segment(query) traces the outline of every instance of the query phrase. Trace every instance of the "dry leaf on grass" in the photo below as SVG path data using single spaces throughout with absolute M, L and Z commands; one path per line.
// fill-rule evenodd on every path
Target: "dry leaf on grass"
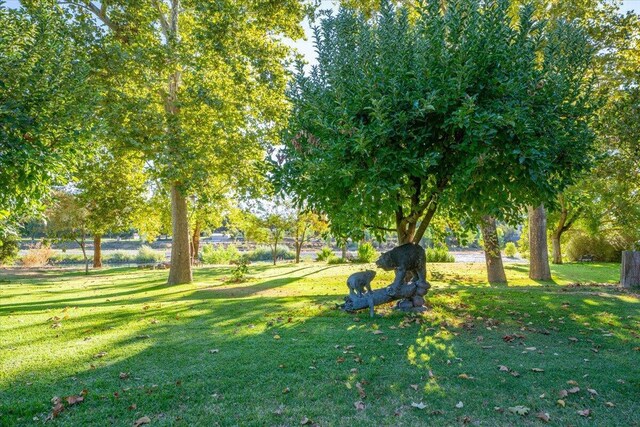
M 355 403 L 354 401 L 354 405 L 356 409 L 357 410 L 363 410 L 365 409 L 365 405 L 364 402 L 360 401 L 356 401 Z
M 509 372 L 509 368 L 507 366 L 501 365 L 499 367 L 499 371 L 505 372 Z
M 557 399 L 557 404 L 562 407 L 565 407 L 566 405 L 565 401 L 561 399 L 559 399 L 558 401 Z
M 462 401 L 460 401 L 454 406 L 459 409 L 460 409 L 464 407 L 464 405 Z
M 411 384 L 410 387 L 417 391 L 419 387 L 418 384 Z
M 302 425 L 307 425 L 312 423 L 312 422 L 309 418 L 305 417 L 303 417 L 300 423 Z
M 360 397 L 364 399 L 366 397 L 366 393 L 361 383 L 360 382 L 356 382 L 355 386 L 358 391 L 360 395 Z
M 530 409 L 521 405 L 517 405 L 519 406 L 510 407 L 507 409 L 511 412 L 515 414 L 523 416 L 528 414 Z
M 412 401 L 411 406 L 418 409 L 425 409 L 427 405 L 422 402 L 417 402 L 419 403 L 413 402 Z
M 121 372 L 119 375 L 119 378 L 123 380 L 124 380 L 128 379 L 130 374 L 125 372 Z
M 135 427 L 139 427 L 138 426 L 151 423 L 151 419 L 145 415 L 134 422 L 133 426 Z
M 544 369 L 540 368 L 532 368 L 531 370 L 534 372 L 544 372 Z
M 65 398 L 69 406 L 76 405 L 74 404 L 80 403 L 84 401 L 84 397 L 80 395 L 78 396 L 73 396 L 73 395 Z
M 544 412 L 540 412 L 536 414 L 536 418 L 537 418 L 545 422 L 549 422 L 550 421 L 550 417 L 549 413 Z
M 589 417 L 592 415 L 592 411 L 589 409 L 585 409 L 583 410 L 578 410 L 577 413 L 581 416 L 585 417 Z
M 373 331 L 374 336 L 375 335 L 383 334 L 385 333 L 381 330 L 377 329 Z
M 568 394 L 567 390 L 560 390 L 559 395 L 560 398 L 564 398 L 568 396 Z
M 579 387 L 573 387 L 569 389 L 568 388 L 568 393 L 573 394 L 577 393 L 581 390 L 580 389 Z

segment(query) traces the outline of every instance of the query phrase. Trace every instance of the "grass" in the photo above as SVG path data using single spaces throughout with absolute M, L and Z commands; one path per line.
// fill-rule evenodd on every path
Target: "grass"
M 345 282 L 348 275 L 368 266 L 307 264 L 251 265 L 248 283 L 228 284 L 231 267 L 197 268 L 193 285 L 165 286 L 166 271 L 107 269 L 86 276 L 77 271 L 0 271 L 0 425 L 40 425 L 51 412 L 51 399 L 86 392 L 85 401 L 68 408 L 48 424 L 59 426 L 128 425 L 147 415 L 154 425 L 299 425 L 305 417 L 320 425 L 459 425 L 467 422 L 488 425 L 541 425 L 537 412 L 547 412 L 553 425 L 640 425 L 640 334 L 640 301 L 638 296 L 607 284 L 617 282 L 618 266 L 611 264 L 571 264 L 553 267 L 554 282 L 532 284 L 523 265 L 506 266 L 510 287 L 486 285 L 483 264 L 429 264 L 429 275 L 433 287 L 427 297 L 431 310 L 421 317 L 406 316 L 383 306 L 373 320 L 365 313 L 352 315 L 334 309 L 347 292 Z M 575 381 L 581 390 L 564 398 L 565 407 L 557 403 L 560 391 L 575 387 L 567 381 Z M 393 279 L 391 273 L 379 272 L 373 288 L 385 286 Z M 508 408 L 521 405 L 531 409 L 526 417 L 511 413 Z M 591 409 L 591 417 L 579 416 L 577 410 Z M 365 410 L 356 410 L 355 402 L 363 401 Z M 411 403 L 424 403 L 424 409 L 413 408 Z M 498 370 L 504 364 L 510 372 Z

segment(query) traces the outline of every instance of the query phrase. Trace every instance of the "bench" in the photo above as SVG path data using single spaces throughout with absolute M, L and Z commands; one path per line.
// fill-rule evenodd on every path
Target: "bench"
M 594 261 L 594 257 L 591 255 L 584 255 L 578 259 L 578 262 L 592 262 Z

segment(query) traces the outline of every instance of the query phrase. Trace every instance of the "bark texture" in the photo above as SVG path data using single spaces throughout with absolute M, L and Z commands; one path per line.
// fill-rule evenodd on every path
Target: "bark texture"
M 196 264 L 198 260 L 199 254 L 200 239 L 201 227 L 199 222 L 196 222 L 193 233 L 191 241 L 191 260 L 192 264 Z
M 95 234 L 94 237 L 94 242 L 93 263 L 93 267 L 96 268 L 101 268 L 102 266 L 101 251 L 101 235 L 99 234 Z
M 547 228 L 546 212 L 543 204 L 536 208 L 528 207 L 529 219 L 529 233 L 530 255 L 530 263 L 529 278 L 533 280 L 541 280 L 546 281 L 551 280 L 551 276 L 548 259 Z
M 484 250 L 489 284 L 499 283 L 506 284 L 507 282 L 502 260 L 496 226 L 496 220 L 491 216 L 486 216 L 482 218 L 481 227 L 484 243 Z
M 180 191 L 176 183 L 171 186 L 172 227 L 171 262 L 168 281 L 169 285 L 189 283 L 192 283 L 191 259 L 190 254 L 189 231 L 186 198 Z
M 635 287 L 640 287 L 640 251 L 622 251 L 621 278 L 621 285 L 626 288 Z

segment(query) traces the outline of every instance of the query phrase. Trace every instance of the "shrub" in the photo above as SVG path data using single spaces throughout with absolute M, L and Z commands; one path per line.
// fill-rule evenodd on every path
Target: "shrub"
M 222 246 L 204 245 L 200 257 L 203 263 L 208 264 L 228 264 L 239 259 L 241 254 L 235 245 L 229 245 L 226 247 Z
M 451 263 L 455 262 L 455 257 L 448 252 L 448 248 L 444 246 L 440 246 L 433 248 L 428 248 L 426 252 L 427 262 L 432 263 Z
M 330 265 L 341 264 L 345 264 L 349 262 L 348 259 L 340 257 L 338 257 L 334 255 L 335 256 L 332 256 L 327 259 L 327 263 Z
M 273 259 L 272 248 L 268 246 L 258 246 L 254 251 L 249 252 L 248 257 L 250 261 L 272 261 Z M 295 253 L 289 247 L 282 245 L 278 245 L 276 252 L 276 257 L 279 259 L 290 260 L 295 259 Z
M 320 251 L 316 253 L 316 261 L 326 261 L 335 256 L 333 251 L 330 247 L 324 246 Z
M 566 254 L 569 260 L 576 261 L 587 255 L 592 256 L 595 261 L 610 262 L 620 262 L 621 258 L 620 251 L 602 236 L 592 236 L 582 233 L 574 233 L 571 237 L 566 247 Z
M 231 273 L 232 277 L 232 281 L 237 282 L 241 282 L 245 280 L 245 277 L 248 272 L 248 265 L 250 261 L 247 255 L 242 255 L 236 260 L 237 266 L 233 269 Z
M 47 245 L 36 244 L 31 246 L 25 255 L 21 258 L 22 264 L 26 267 L 38 267 L 46 265 L 54 254 L 54 250 Z
M 0 238 L 0 265 L 7 264 L 11 264 L 16 258 L 18 254 L 19 248 L 19 241 L 17 236 L 13 234 L 6 234 Z
M 370 263 L 374 261 L 378 256 L 377 252 L 371 243 L 364 243 L 358 246 L 358 253 L 357 262 Z
M 146 245 L 142 245 L 139 250 L 137 255 L 135 258 L 136 262 L 141 263 L 157 263 L 165 261 L 166 257 L 164 251 L 157 251 Z
M 53 254 L 49 261 L 54 264 L 73 264 L 84 263 L 84 258 L 82 254 L 72 254 L 62 253 L 58 252 L 58 253 Z
M 124 252 L 114 252 L 114 253 L 103 256 L 103 262 L 108 263 L 112 263 L 116 264 L 121 263 L 132 263 L 136 261 L 136 256 L 128 254 Z
M 505 246 L 505 255 L 510 258 L 516 257 L 515 256 L 517 251 L 515 244 L 512 242 L 507 242 Z

